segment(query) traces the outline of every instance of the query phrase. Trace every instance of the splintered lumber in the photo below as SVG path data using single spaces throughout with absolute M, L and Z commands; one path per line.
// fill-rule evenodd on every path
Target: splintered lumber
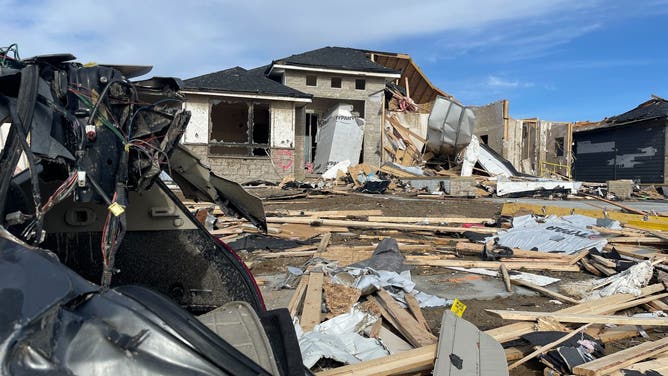
M 305 333 L 312 330 L 316 324 L 320 324 L 322 305 L 322 297 L 324 277 L 323 272 L 312 272 L 310 274 L 302 311 L 302 315 L 300 320 L 300 324 Z
M 579 261 L 583 259 L 588 256 L 590 252 L 589 251 L 588 249 L 584 249 L 577 253 L 578 254 L 573 255 L 571 261 L 570 260 L 569 264 L 573 265 L 577 263 Z
M 373 313 L 379 315 L 393 327 L 398 330 L 400 325 L 395 319 L 383 306 L 376 297 L 371 296 L 367 296 L 367 302 L 371 305 L 371 309 Z
M 566 296 L 543 287 L 536 285 L 532 283 L 520 280 L 512 280 L 512 283 L 531 289 L 549 297 L 551 297 L 563 302 L 566 302 L 574 304 L 579 304 L 580 302 L 579 300 Z
M 580 333 L 590 326 L 592 324 L 586 324 L 579 328 L 564 336 L 557 340 L 543 346 L 514 363 L 509 366 L 507 370 L 511 370 L 515 368 L 538 355 L 542 354 L 560 344 Z
M 637 209 L 609 200 L 603 198 L 595 195 L 585 194 L 583 194 L 584 196 L 593 198 L 595 199 L 620 208 L 627 211 L 627 212 L 640 215 L 645 215 L 648 214 L 644 211 Z
M 438 226 L 428 225 L 418 225 L 394 223 L 383 223 L 379 222 L 375 223 L 370 222 L 347 220 L 335 220 L 294 217 L 266 217 L 267 223 L 279 223 L 302 224 L 307 224 L 313 226 L 336 226 L 353 228 L 374 229 L 393 229 L 407 231 L 449 232 L 453 232 L 460 233 L 468 231 L 473 231 L 486 234 L 494 234 L 499 230 L 494 228 L 478 228 L 474 229 L 459 227 Z
M 574 256 L 561 253 L 552 253 L 535 251 L 518 249 L 514 248 L 513 251 L 513 257 L 518 258 L 528 258 L 552 260 L 556 260 L 562 262 L 571 262 Z M 463 254 L 476 255 L 480 255 L 484 248 L 484 244 L 476 243 L 458 242 L 454 248 L 459 252 Z
M 662 255 L 662 252 L 658 249 L 646 246 L 638 246 L 623 244 L 609 244 L 604 248 L 607 250 L 612 250 L 613 248 L 622 255 L 635 258 L 642 259 L 649 259 L 658 256 Z
M 502 209 L 501 216 L 512 216 L 516 213 L 520 212 L 524 214 L 531 213 L 538 215 L 549 215 L 566 216 L 576 214 L 584 215 L 596 218 L 608 218 L 612 220 L 616 220 L 624 224 L 629 224 L 637 228 L 652 230 L 668 230 L 668 218 L 659 216 L 632 214 L 628 214 L 616 211 L 608 210 L 600 210 L 573 208 L 553 206 L 547 206 L 525 203 L 505 203 Z
M 313 256 L 316 252 L 315 247 L 311 250 L 296 251 L 274 252 L 267 252 L 257 253 L 255 256 L 268 259 L 272 258 L 293 257 L 300 257 Z
M 504 310 L 495 310 L 487 309 L 486 311 L 505 320 L 534 321 L 542 317 L 549 317 L 559 322 L 574 323 L 616 324 L 617 325 L 637 325 L 660 326 L 668 326 L 668 321 L 664 318 L 632 317 L 615 315 L 593 314 L 575 314 L 547 312 L 518 311 Z
M 400 223 L 415 223 L 428 224 L 451 223 L 485 223 L 494 222 L 494 220 L 490 218 L 479 218 L 457 217 L 396 217 L 374 216 L 368 216 L 368 222 L 377 222 Z
M 333 369 L 317 373 L 316 376 L 350 376 L 348 375 L 363 376 L 394 375 L 412 372 L 416 372 L 433 368 L 434 361 L 436 357 L 437 348 L 437 344 L 430 345 L 403 352 L 396 354 Z
M 345 217 L 349 216 L 353 217 L 376 216 L 382 216 L 382 210 L 376 209 L 370 210 L 336 210 L 326 211 L 304 210 L 277 210 L 268 212 L 268 214 L 280 214 L 290 216 L 302 216 L 322 218 L 335 217 Z
M 629 308 L 651 301 L 655 300 L 657 296 L 650 296 L 653 294 L 664 291 L 665 287 L 661 284 L 654 284 L 641 289 L 641 294 L 639 299 L 630 294 L 617 294 L 592 301 L 583 303 L 556 311 L 556 313 L 595 314 L 609 314 Z M 534 327 L 533 323 L 527 322 L 518 322 L 485 331 L 498 341 L 502 343 L 520 338 L 521 335 L 534 331 Z
M 431 333 L 431 330 L 426 320 L 420 307 L 419 303 L 415 297 L 415 296 L 410 293 L 405 293 L 404 298 L 409 310 L 413 316 L 427 331 Z
M 658 359 L 637 363 L 621 369 L 625 370 L 634 371 L 644 373 L 647 371 L 653 371 L 660 375 L 668 375 L 668 357 L 663 357 Z M 623 371 L 616 371 L 607 375 L 614 376 L 622 376 L 630 374 Z
M 636 337 L 642 335 L 639 333 L 643 330 L 650 330 L 652 327 L 644 327 L 640 328 L 637 326 L 630 325 L 626 325 L 622 326 L 607 327 L 603 326 L 599 328 L 595 331 L 588 332 L 586 333 L 590 335 L 603 343 L 607 343 L 620 340 Z
M 295 317 L 302 301 L 309 281 L 309 275 L 302 275 L 300 281 L 291 298 L 287 307 L 289 311 L 291 317 Z
M 506 289 L 509 293 L 513 291 L 509 274 L 507 269 L 505 265 L 501 264 L 499 268 L 499 271 L 503 281 Z
M 668 350 L 668 336 L 659 340 L 650 342 L 646 342 L 637 346 L 629 348 L 577 366 L 573 370 L 573 374 L 581 376 L 593 376 L 606 375 L 649 358 L 653 356 L 664 352 Z
M 510 262 L 462 260 L 424 259 L 423 256 L 409 256 L 406 256 L 406 263 L 413 265 L 441 267 L 486 268 L 498 270 L 502 263 L 505 267 L 511 270 L 519 269 L 534 270 L 544 270 L 568 272 L 576 272 L 580 271 L 580 267 L 576 265 L 569 265 L 565 263 L 556 263 L 547 261 L 543 262 Z
M 331 237 L 331 232 L 328 232 L 324 233 L 319 244 L 317 248 L 317 253 L 321 253 L 324 252 L 329 244 Z
M 386 291 L 381 289 L 377 294 L 380 301 L 387 311 L 394 319 L 399 326 L 397 328 L 413 346 L 418 347 L 429 345 L 437 342 L 437 338 L 429 332 L 420 324 L 389 295 Z
M 610 243 L 637 244 L 664 244 L 668 243 L 668 240 L 663 239 L 659 238 L 649 237 L 636 236 L 634 237 L 621 237 L 609 238 L 608 241 Z

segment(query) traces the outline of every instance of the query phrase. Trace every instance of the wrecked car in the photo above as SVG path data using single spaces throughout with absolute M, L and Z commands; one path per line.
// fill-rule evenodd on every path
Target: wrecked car
M 191 115 L 183 109 L 179 79 L 163 77 L 130 81 L 150 70 L 147 66 L 82 65 L 70 54 L 40 56 L 24 60 L 7 48 L 0 56 L 0 116 L 8 129 L 0 160 L 0 375 L 165 375 L 282 375 L 305 374 L 299 351 L 286 351 L 299 345 L 287 310 L 267 311 L 253 277 L 231 248 L 210 235 L 161 179 L 161 173 L 170 176 L 187 198 L 216 202 L 227 214 L 245 217 L 261 229 L 267 229 L 262 203 L 235 183 L 215 175 L 178 142 Z M 16 173 L 19 159 L 26 160 L 26 169 Z

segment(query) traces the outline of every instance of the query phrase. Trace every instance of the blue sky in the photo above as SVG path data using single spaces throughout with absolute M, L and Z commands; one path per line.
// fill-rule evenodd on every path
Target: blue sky
M 563 121 L 594 120 L 628 111 L 654 94 L 668 97 L 668 22 L 668 1 L 541 0 L 423 0 L 419 2 L 341 0 L 337 1 L 197 0 L 190 2 L 171 0 L 118 0 L 111 2 L 87 0 L 0 0 L 0 10 L 5 17 L 0 29 L 6 44 L 18 42 L 22 56 L 63 52 L 73 53 L 83 62 L 142 64 L 155 65 L 152 74 L 186 78 L 239 65 L 248 68 L 266 64 L 274 59 L 326 46 L 342 46 L 409 53 L 435 85 L 469 105 L 478 105 L 509 98 L 511 116 L 518 118 L 531 117 Z

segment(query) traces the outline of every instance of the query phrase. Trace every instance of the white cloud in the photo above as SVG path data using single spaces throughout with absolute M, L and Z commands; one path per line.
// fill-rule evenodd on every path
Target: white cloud
M 473 7 L 468 0 L 426 0 L 416 3 L 401 1 L 374 2 L 346 0 L 317 2 L 302 0 L 284 2 L 252 0 L 247 1 L 203 0 L 191 2 L 173 0 L 111 1 L 72 0 L 66 1 L 47 0 L 41 1 L 0 0 L 0 10 L 4 16 L 0 29 L 6 44 L 17 41 L 23 55 L 70 52 L 78 56 L 81 61 L 156 65 L 153 73 L 188 77 L 237 65 L 252 67 L 268 63 L 273 59 L 328 45 L 374 48 L 392 40 L 444 33 L 466 33 L 473 35 L 496 25 L 517 25 L 528 20 L 543 20 L 565 12 L 576 11 L 582 8 L 583 0 L 538 1 L 532 0 L 478 0 Z M 522 46 L 535 44 L 554 45 L 553 40 L 567 40 L 571 34 L 555 31 L 544 33 L 546 40 L 540 40 L 540 35 L 532 36 L 533 40 L 524 39 Z M 502 37 L 492 37 L 482 40 L 482 45 L 509 41 Z M 586 0 L 583 4 L 591 4 L 598 0 Z
M 487 79 L 486 84 L 489 88 L 498 89 L 503 89 L 526 88 L 533 87 L 535 83 L 531 82 L 522 82 L 518 80 L 510 80 L 497 76 L 489 75 Z

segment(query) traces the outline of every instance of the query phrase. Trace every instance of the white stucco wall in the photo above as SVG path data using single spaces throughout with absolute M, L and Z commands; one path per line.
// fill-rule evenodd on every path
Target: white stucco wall
M 209 116 L 210 106 L 208 97 L 200 96 L 188 96 L 185 106 L 186 110 L 191 111 L 191 118 L 188 124 L 182 142 L 189 144 L 204 144 L 208 143 L 209 129 Z
M 290 102 L 279 102 L 277 101 L 272 103 L 270 112 L 271 116 L 271 147 L 290 148 L 294 148 L 295 142 L 295 118 L 294 103 Z

